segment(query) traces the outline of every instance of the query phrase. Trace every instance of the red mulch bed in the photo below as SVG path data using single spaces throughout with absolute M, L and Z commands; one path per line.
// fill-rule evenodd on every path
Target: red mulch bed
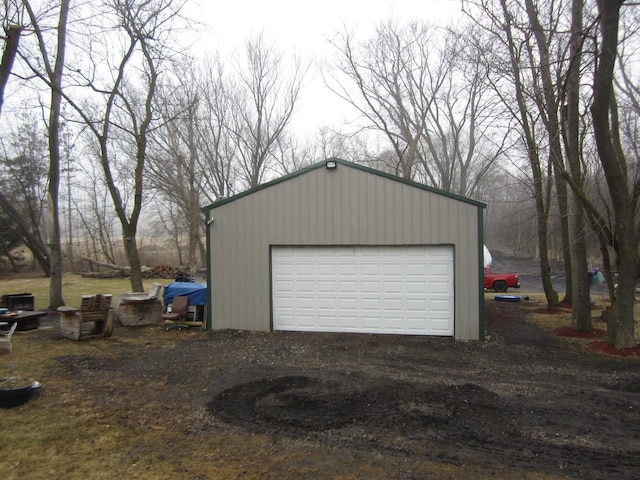
M 554 333 L 560 336 L 570 337 L 575 338 L 602 338 L 606 336 L 606 331 L 601 329 L 593 329 L 589 331 L 583 332 L 573 330 L 569 327 L 565 326 L 554 330 Z
M 626 357 L 640 357 L 640 345 L 630 348 L 618 350 L 612 345 L 605 341 L 597 341 L 589 343 L 589 347 L 598 352 L 617 356 Z
M 597 352 L 622 357 L 640 357 L 640 344 L 634 347 L 626 349 L 616 349 L 614 345 L 610 344 L 606 341 L 595 341 L 590 343 L 589 342 L 589 347 Z M 602 338 L 606 337 L 606 330 L 596 328 L 586 332 L 573 331 L 570 327 L 566 327 L 555 328 L 554 333 L 560 336 L 587 339 Z
M 614 345 L 610 344 L 606 341 L 595 341 L 588 344 L 589 348 L 600 353 L 623 357 L 640 357 L 640 343 L 634 347 L 625 349 L 616 349 Z M 554 333 L 559 336 L 588 339 L 602 338 L 606 337 L 606 330 L 596 328 L 586 332 L 573 331 L 570 327 L 566 327 L 555 328 Z

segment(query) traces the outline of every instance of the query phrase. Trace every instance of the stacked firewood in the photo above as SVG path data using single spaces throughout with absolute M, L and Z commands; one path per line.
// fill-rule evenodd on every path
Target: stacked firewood
M 148 267 L 144 268 L 142 274 L 144 278 L 163 278 L 167 279 L 174 278 L 180 274 L 181 270 L 179 267 L 175 267 L 170 265 L 156 265 L 158 266 Z
M 83 259 L 95 267 L 108 269 L 107 273 L 103 271 L 95 272 L 86 272 L 82 274 L 84 277 L 101 278 L 109 278 L 126 277 L 130 276 L 130 267 L 120 266 L 83 257 Z M 142 266 L 142 278 L 153 278 L 174 279 L 180 276 L 188 275 L 188 270 L 184 267 L 162 264 L 151 267 L 147 266 Z

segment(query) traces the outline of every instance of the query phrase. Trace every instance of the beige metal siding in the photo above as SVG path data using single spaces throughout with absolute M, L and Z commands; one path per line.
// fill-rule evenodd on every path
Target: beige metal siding
M 317 168 L 211 209 L 210 215 L 215 221 L 210 227 L 211 289 L 212 327 L 216 329 L 231 328 L 257 330 L 271 329 L 270 245 L 453 245 L 455 277 L 455 337 L 459 339 L 478 339 L 480 294 L 478 267 L 478 206 L 340 163 L 336 170 Z

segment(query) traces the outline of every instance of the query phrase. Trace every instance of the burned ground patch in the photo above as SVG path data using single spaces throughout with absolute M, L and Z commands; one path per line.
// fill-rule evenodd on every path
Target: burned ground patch
M 596 441 L 597 418 L 593 428 L 584 430 L 584 419 L 577 418 L 570 409 L 541 406 L 523 399 L 514 402 L 473 383 L 455 384 L 423 384 L 418 382 L 386 381 L 360 377 L 355 381 L 347 376 L 339 380 L 333 373 L 329 378 L 302 376 L 284 376 L 238 384 L 219 393 L 207 405 L 208 412 L 218 419 L 252 432 L 275 434 L 299 438 L 315 438 L 320 442 L 341 445 L 345 448 L 416 455 L 429 461 L 443 461 L 458 465 L 472 464 L 489 468 L 496 457 L 525 469 L 531 468 L 541 472 L 561 472 L 569 478 L 599 478 L 603 468 L 614 477 L 626 475 L 637 466 L 636 450 L 613 449 Z
M 365 426 L 376 429 L 401 429 L 405 434 L 430 429 L 436 437 L 449 437 L 447 430 L 473 435 L 489 412 L 493 422 L 502 416 L 501 423 L 505 417 L 499 396 L 473 384 L 422 386 L 405 382 L 383 381 L 355 382 L 347 378 L 343 381 L 300 376 L 285 376 L 237 385 L 218 394 L 207 406 L 209 412 L 225 421 L 250 428 L 265 429 L 276 429 L 295 434 L 304 434 L 351 426 Z

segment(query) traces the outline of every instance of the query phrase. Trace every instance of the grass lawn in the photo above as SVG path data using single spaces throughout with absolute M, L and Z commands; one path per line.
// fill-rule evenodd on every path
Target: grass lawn
M 63 277 L 63 284 L 62 291 L 65 302 L 68 306 L 79 307 L 82 295 L 107 294 L 117 295 L 132 292 L 130 280 L 126 278 L 111 278 L 107 279 L 85 278 L 79 274 L 65 273 Z M 32 274 L 0 276 L 0 295 L 9 294 L 29 293 L 34 295 L 35 305 L 36 310 L 48 309 L 49 301 L 49 278 L 40 275 Z M 144 290 L 147 292 L 153 282 L 159 283 L 163 286 L 173 281 L 169 279 L 144 279 Z

